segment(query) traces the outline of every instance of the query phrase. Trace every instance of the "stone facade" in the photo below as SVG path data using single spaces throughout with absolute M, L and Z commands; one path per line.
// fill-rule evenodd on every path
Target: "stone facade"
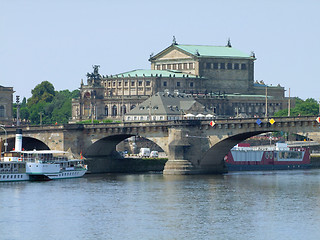
M 99 66 L 93 66 L 94 72 L 87 74 L 87 84 L 81 83 L 79 99 L 73 99 L 72 106 L 72 122 L 84 120 L 92 120 L 113 119 L 123 120 L 126 113 L 156 93 L 168 91 L 172 93 L 175 91 L 190 94 L 210 111 L 214 111 L 219 116 L 228 117 L 237 116 L 241 113 L 247 116 L 264 116 L 266 112 L 266 103 L 268 107 L 268 114 L 271 115 L 278 110 L 286 108 L 288 100 L 284 96 L 284 88 L 280 86 L 268 86 L 262 82 L 254 82 L 254 63 L 256 59 L 254 53 L 247 55 L 232 47 L 230 41 L 224 46 L 178 45 L 175 40 L 171 45 L 159 53 L 150 57 L 151 70 L 135 70 L 119 74 L 106 76 L 98 74 Z
M 12 87 L 6 87 L 0 86 L 0 124 L 7 125 L 11 125 L 12 123 L 13 115 L 12 111 L 13 105 L 13 94 L 14 92 Z

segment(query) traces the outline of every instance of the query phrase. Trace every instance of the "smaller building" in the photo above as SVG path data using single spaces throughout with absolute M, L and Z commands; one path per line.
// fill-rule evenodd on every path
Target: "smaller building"
M 13 92 L 13 87 L 5 87 L 0 85 L 0 124 L 7 125 L 11 125 L 12 123 L 13 115 L 12 111 L 13 107 L 13 96 L 14 90 Z
M 179 120 L 189 118 L 189 116 L 197 117 L 213 116 L 211 112 L 208 112 L 204 106 L 198 102 L 189 94 L 174 92 L 173 94 L 168 92 L 159 92 L 144 101 L 125 115 L 125 121 L 156 121 L 175 120 Z

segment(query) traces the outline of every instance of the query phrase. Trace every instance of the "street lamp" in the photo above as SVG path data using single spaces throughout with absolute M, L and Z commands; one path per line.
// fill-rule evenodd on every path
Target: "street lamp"
M 16 96 L 17 111 L 17 126 L 20 126 L 20 119 L 19 121 L 20 115 L 20 96 Z
M 5 134 L 5 143 L 4 144 L 5 148 L 5 152 L 7 152 L 7 145 L 8 147 L 7 138 L 7 132 L 5 128 L 4 127 L 6 126 L 4 125 L 0 125 L 0 127 L 3 131 L 4 129 Z

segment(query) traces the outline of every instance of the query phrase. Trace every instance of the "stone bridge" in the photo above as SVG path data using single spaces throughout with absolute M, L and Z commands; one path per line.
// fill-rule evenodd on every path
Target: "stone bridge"
M 220 119 L 214 120 L 214 126 L 210 125 L 211 120 L 185 120 L 171 121 L 116 123 L 102 124 L 75 124 L 44 126 L 25 126 L 21 127 L 23 131 L 23 146 L 26 150 L 39 149 L 54 149 L 67 151 L 77 157 L 82 153 L 84 157 L 89 158 L 102 157 L 110 157 L 115 151 L 117 144 L 126 139 L 133 136 L 139 136 L 152 141 L 162 148 L 169 158 L 162 173 L 167 174 L 193 174 L 222 173 L 226 171 L 224 163 L 224 157 L 232 147 L 250 137 L 264 133 L 281 131 L 301 135 L 315 141 L 320 142 L 320 131 L 319 124 L 316 120 L 317 116 L 311 116 L 309 117 L 295 117 L 273 118 L 274 122 L 269 118 L 261 119 L 251 118 L 243 119 Z M 15 127 L 7 127 L 7 140 L 9 144 L 8 149 L 11 150 L 14 145 L 14 141 Z M 4 132 L 2 131 L 2 142 L 4 142 Z

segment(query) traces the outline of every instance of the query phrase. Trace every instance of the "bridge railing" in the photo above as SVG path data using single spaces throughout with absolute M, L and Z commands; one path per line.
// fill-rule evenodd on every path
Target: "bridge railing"
M 175 126 L 184 125 L 193 126 L 209 124 L 212 120 L 213 121 L 218 124 L 226 124 L 233 123 L 231 124 L 242 123 L 255 123 L 259 118 L 262 123 L 270 122 L 268 121 L 273 118 L 277 122 L 309 122 L 316 121 L 318 116 L 298 116 L 294 117 L 285 117 L 251 118 L 225 118 L 203 119 L 191 119 L 175 120 L 153 121 L 128 122 L 114 123 L 108 123 L 86 124 L 78 124 L 78 123 L 54 125 L 23 125 L 18 127 L 28 131 L 43 131 L 63 129 L 74 130 L 78 130 L 91 128 L 108 127 L 112 128 L 115 127 L 136 127 L 159 126 Z M 7 132 L 12 134 L 16 131 L 17 126 L 6 126 Z

